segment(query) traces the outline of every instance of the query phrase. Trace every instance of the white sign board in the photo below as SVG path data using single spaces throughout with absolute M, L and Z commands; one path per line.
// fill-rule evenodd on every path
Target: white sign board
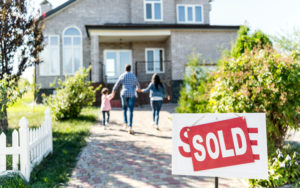
M 211 176 L 216 177 L 229 177 L 259 179 L 268 179 L 268 161 L 267 150 L 266 127 L 266 118 L 264 113 L 230 113 L 208 114 L 173 114 L 173 132 L 172 141 L 173 145 L 172 162 L 172 174 L 177 175 Z

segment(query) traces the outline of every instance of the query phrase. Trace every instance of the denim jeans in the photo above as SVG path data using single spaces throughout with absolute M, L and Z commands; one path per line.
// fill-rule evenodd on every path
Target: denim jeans
M 151 104 L 153 115 L 153 123 L 154 121 L 156 125 L 158 125 L 159 119 L 159 113 L 161 109 L 163 101 L 162 100 L 156 101 L 152 101 L 151 99 Z
M 106 122 L 109 122 L 110 114 L 110 112 L 108 111 L 102 111 L 102 125 L 105 126 Z M 107 120 L 106 117 L 106 113 L 107 115 Z
M 128 97 L 122 96 L 121 99 L 122 106 L 123 110 L 124 122 L 126 125 L 127 123 L 129 127 L 132 127 L 133 113 L 135 102 L 135 97 Z M 128 124 L 127 113 L 127 109 L 129 109 L 129 122 Z

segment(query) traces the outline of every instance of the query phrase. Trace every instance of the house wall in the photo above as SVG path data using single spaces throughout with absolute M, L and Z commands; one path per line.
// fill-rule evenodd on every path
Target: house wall
M 63 49 L 62 42 L 62 36 L 64 29 L 70 26 L 76 26 L 81 30 L 83 39 L 83 66 L 88 67 L 91 62 L 91 42 L 87 35 L 85 28 L 85 25 L 99 25 L 107 23 L 154 23 L 154 22 L 144 22 L 144 0 L 80 0 L 74 3 L 73 3 L 66 8 L 47 18 L 44 31 L 44 35 L 60 35 L 60 76 L 40 76 L 38 65 L 36 70 L 37 80 L 37 84 L 42 88 L 50 88 L 49 83 L 53 83 L 56 78 L 64 79 L 63 72 L 63 64 L 62 62 L 63 58 L 62 53 Z M 204 24 L 209 24 L 209 17 L 210 5 L 208 0 L 163 0 L 163 22 L 155 22 L 156 24 L 173 24 L 177 22 L 177 15 L 176 4 L 203 4 L 204 10 Z M 171 56 L 169 52 L 165 52 L 168 56 L 167 60 L 171 60 Z M 170 47 L 170 41 L 168 43 Z
M 171 47 L 172 59 L 172 80 L 183 80 L 185 70 L 185 66 L 188 60 L 188 56 L 194 53 L 202 55 L 202 58 L 208 62 L 216 62 L 221 56 L 222 50 L 231 48 L 231 43 L 235 41 L 237 34 L 236 30 L 192 30 L 194 31 L 188 30 L 185 31 L 179 30 L 176 31 L 172 31 L 171 38 L 171 43 L 172 49 Z

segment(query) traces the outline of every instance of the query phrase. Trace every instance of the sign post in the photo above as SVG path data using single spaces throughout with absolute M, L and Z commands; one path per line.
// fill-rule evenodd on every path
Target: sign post
M 222 114 L 173 114 L 173 133 L 172 174 L 177 175 L 210 176 L 215 177 L 215 187 L 218 187 L 218 177 L 229 177 L 259 179 L 267 179 L 268 175 L 266 127 L 266 119 L 264 113 L 252 113 L 242 114 L 224 113 Z

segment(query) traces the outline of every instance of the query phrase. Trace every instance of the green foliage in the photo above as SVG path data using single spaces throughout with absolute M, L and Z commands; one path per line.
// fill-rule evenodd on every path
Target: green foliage
M 207 108 L 206 108 L 208 101 L 208 95 L 206 95 L 206 91 L 209 86 L 210 81 L 208 79 L 208 75 L 204 70 L 201 65 L 203 62 L 200 57 L 199 55 L 192 55 L 189 59 L 188 63 L 187 64 L 187 68 L 186 73 L 184 77 L 184 84 L 181 89 L 180 94 L 180 98 L 178 102 L 178 106 L 175 110 L 179 113 L 196 113 L 207 112 Z
M 288 128 L 295 129 L 299 129 L 300 115 L 300 61 L 294 61 L 291 57 L 283 56 L 270 49 L 259 50 L 258 49 L 245 53 L 237 58 L 224 59 L 224 67 L 215 75 L 218 77 L 215 82 L 210 95 L 209 104 L 213 112 L 265 112 L 267 117 L 267 130 L 269 149 L 271 153 L 274 147 L 281 147 Z
M 299 148 L 295 147 L 292 147 L 291 145 L 287 145 L 281 150 L 277 149 L 276 154 L 268 160 L 268 167 L 269 179 L 267 180 L 257 180 L 253 179 L 249 180 L 251 187 L 255 187 L 259 186 L 266 187 L 277 187 L 282 185 L 289 184 L 296 182 L 300 180 L 300 159 Z
M 261 31 L 256 31 L 252 34 L 249 33 L 250 30 L 249 27 L 245 26 L 241 26 L 240 30 L 238 32 L 238 37 L 235 45 L 232 50 L 232 56 L 234 57 L 238 57 L 242 54 L 247 51 L 251 51 L 253 49 L 258 47 L 263 48 L 267 46 L 272 46 L 272 43 L 268 36 L 266 35 Z
M 59 88 L 56 88 L 56 95 L 47 98 L 47 103 L 50 107 L 53 114 L 56 120 L 60 120 L 74 118 L 78 117 L 81 111 L 84 107 L 92 105 L 95 100 L 95 92 L 100 89 L 101 86 L 95 89 L 91 86 L 91 82 L 87 80 L 88 75 L 90 68 L 88 69 L 83 68 L 83 69 L 75 73 L 75 75 L 71 77 L 67 77 L 65 81 L 58 80 Z M 53 85 L 55 88 L 54 84 Z
M 9 174 L 6 176 L 0 177 L 0 188 L 8 188 L 6 187 L 15 188 L 27 188 L 31 187 L 17 174 L 15 174 L 11 173 L 13 174 Z

